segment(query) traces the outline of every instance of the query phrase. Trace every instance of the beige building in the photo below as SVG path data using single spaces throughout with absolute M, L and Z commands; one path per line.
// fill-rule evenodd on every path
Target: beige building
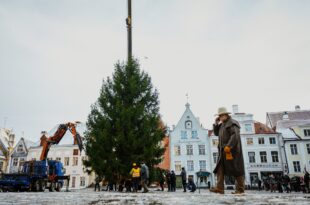
M 10 159 L 10 156 L 14 146 L 15 140 L 15 135 L 13 134 L 11 130 L 4 128 L 0 128 L 0 172 L 4 173 L 8 172 L 8 168 Z

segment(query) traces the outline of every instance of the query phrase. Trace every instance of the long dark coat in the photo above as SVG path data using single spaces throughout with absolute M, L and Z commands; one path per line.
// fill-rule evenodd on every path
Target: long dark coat
M 218 150 L 219 155 L 218 159 L 217 164 L 214 170 L 215 174 L 220 164 L 224 167 L 224 171 L 225 175 L 237 177 L 246 175 L 245 174 L 244 167 L 244 163 L 242 151 L 242 147 L 240 133 L 240 127 L 239 123 L 231 118 L 229 118 L 226 122 L 218 125 L 214 124 L 213 126 L 214 134 L 219 137 L 219 141 Z M 224 149 L 225 145 L 231 147 L 232 152 L 233 160 L 226 160 Z

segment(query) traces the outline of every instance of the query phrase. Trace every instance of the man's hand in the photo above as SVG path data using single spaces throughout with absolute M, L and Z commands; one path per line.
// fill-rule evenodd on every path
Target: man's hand
M 220 118 L 218 117 L 215 119 L 215 123 L 216 125 L 219 124 L 220 120 Z
M 231 152 L 231 148 L 229 146 L 225 146 L 224 149 L 225 154 L 226 153 L 230 153 Z

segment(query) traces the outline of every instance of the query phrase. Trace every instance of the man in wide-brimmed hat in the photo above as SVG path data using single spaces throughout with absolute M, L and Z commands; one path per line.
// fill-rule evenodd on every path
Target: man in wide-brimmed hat
M 215 135 L 219 137 L 218 151 L 219 155 L 217 163 L 214 172 L 217 176 L 217 184 L 215 188 L 211 188 L 210 191 L 216 193 L 224 194 L 224 176 L 233 176 L 236 181 L 236 190 L 233 194 L 244 194 L 244 163 L 243 159 L 241 142 L 240 133 L 240 127 L 239 123 L 231 118 L 230 114 L 225 107 L 220 107 L 216 115 L 217 117 L 213 126 L 213 130 Z

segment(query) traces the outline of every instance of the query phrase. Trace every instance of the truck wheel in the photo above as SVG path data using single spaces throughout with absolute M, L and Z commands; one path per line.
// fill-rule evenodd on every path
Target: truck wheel
M 35 191 L 39 192 L 40 190 L 40 183 L 41 182 L 37 181 L 35 183 Z
M 55 182 L 52 182 L 49 189 L 50 192 L 54 192 L 55 190 L 55 186 L 56 186 Z
M 61 191 L 62 185 L 62 184 L 58 182 L 56 187 L 56 191 L 59 192 Z
M 45 191 L 46 187 L 45 181 L 40 181 L 40 191 L 43 192 Z

